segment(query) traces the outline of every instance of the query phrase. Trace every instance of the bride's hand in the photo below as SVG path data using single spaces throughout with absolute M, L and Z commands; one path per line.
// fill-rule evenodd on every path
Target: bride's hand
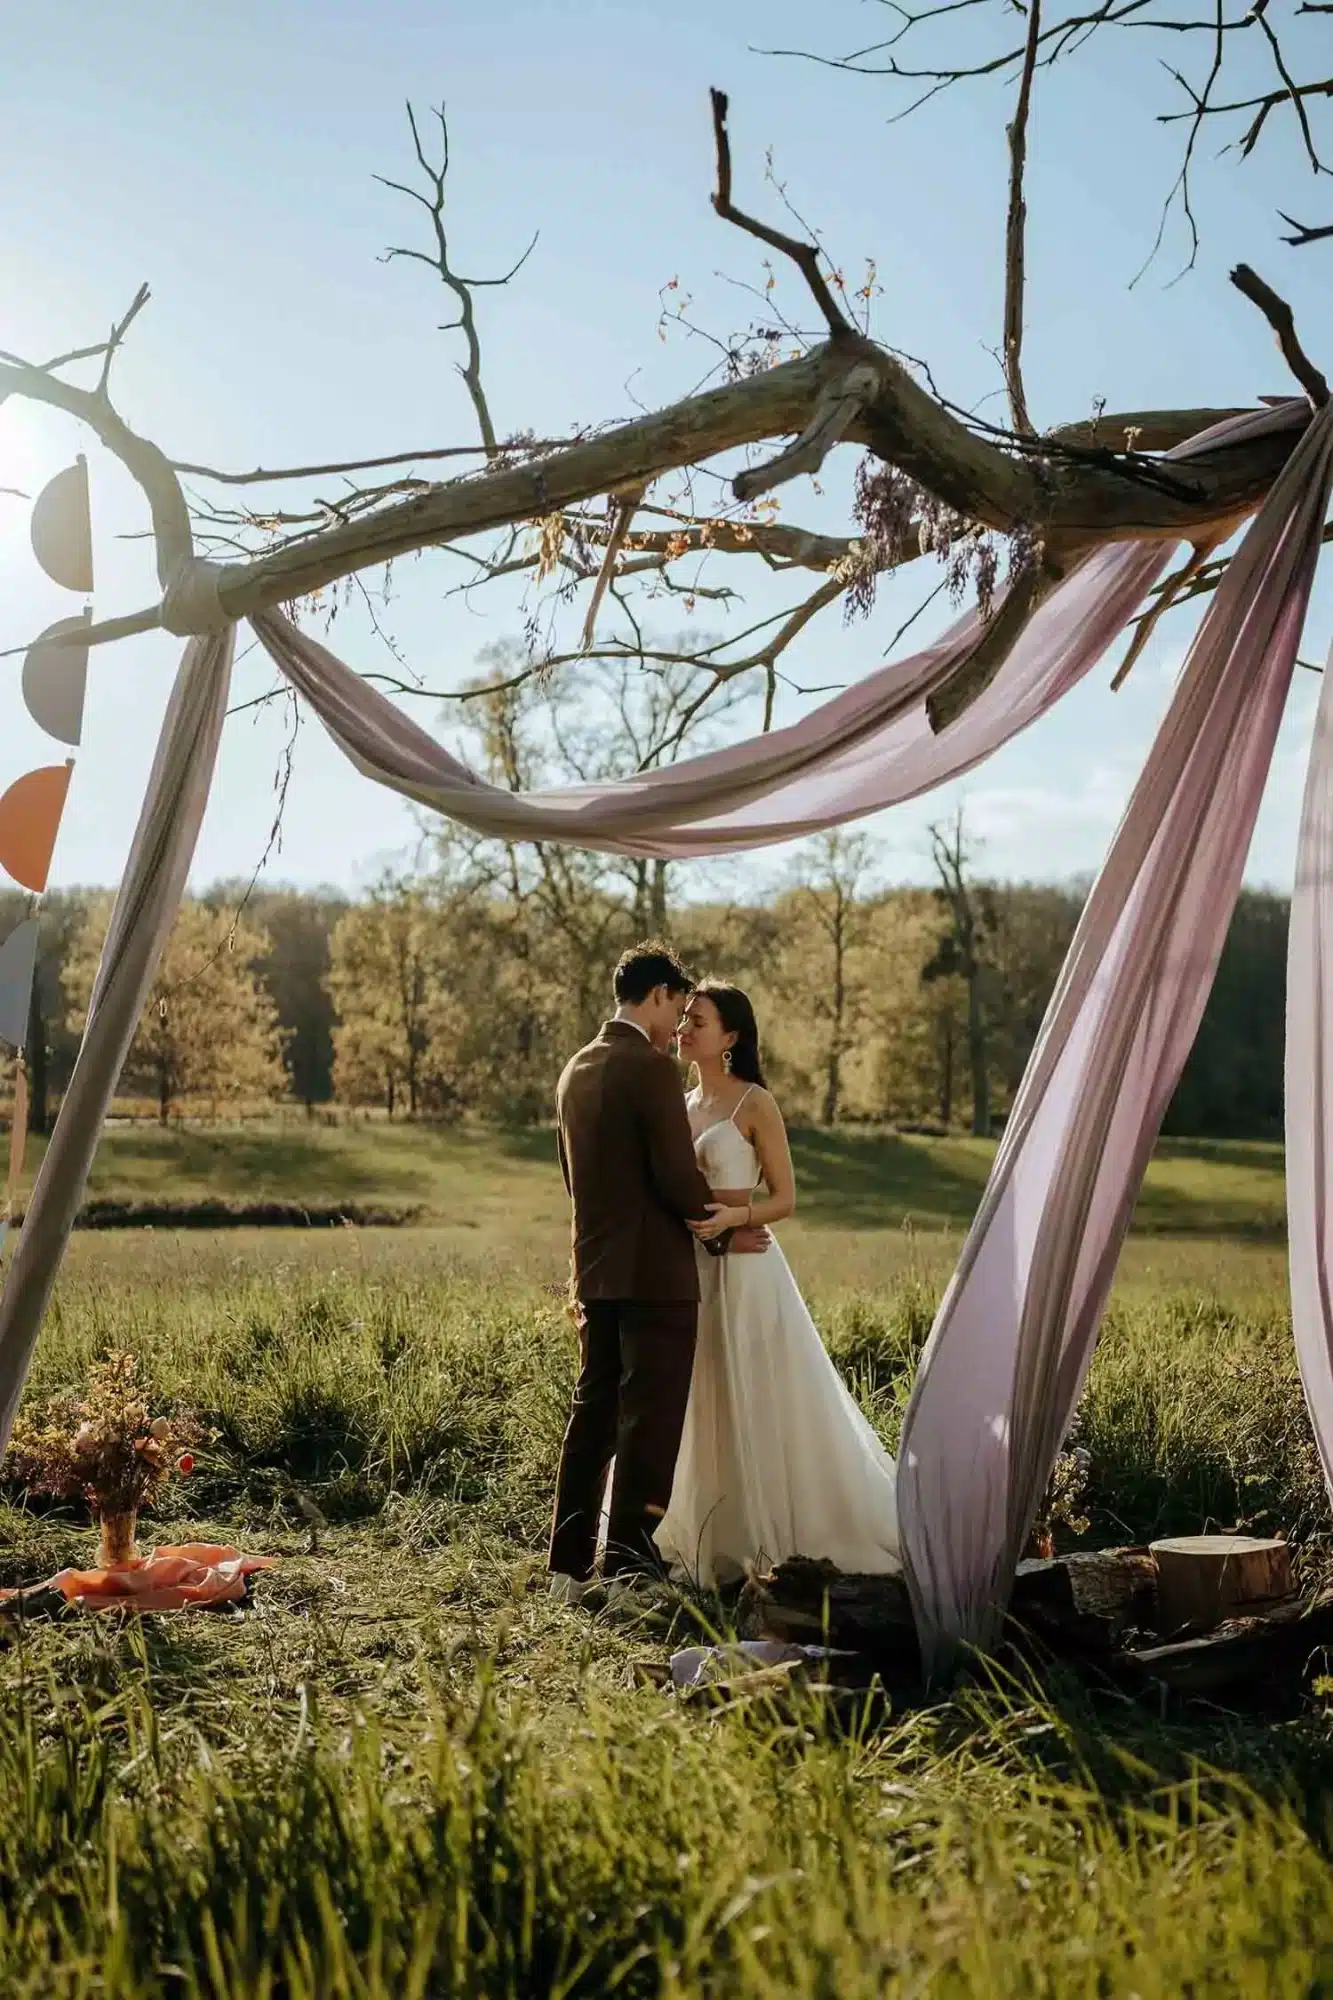
M 687 1225 L 700 1241 L 709 1241 L 731 1230 L 745 1226 L 749 1212 L 746 1208 L 711 1202 L 708 1220 L 690 1220 Z

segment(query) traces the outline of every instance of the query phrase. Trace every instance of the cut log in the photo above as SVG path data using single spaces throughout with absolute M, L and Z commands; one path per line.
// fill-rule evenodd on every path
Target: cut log
M 1185 1696 L 1227 1700 L 1243 1705 L 1260 1705 L 1297 1693 L 1310 1671 L 1318 1671 L 1323 1650 L 1333 1648 L 1333 1591 L 1325 1591 L 1312 1601 L 1293 1599 L 1277 1603 L 1250 1616 L 1230 1620 L 1211 1632 L 1163 1645 L 1119 1654 L 1116 1667 L 1132 1685 L 1152 1684 Z
M 1057 1648 L 1065 1645 L 1100 1653 L 1115 1649 L 1129 1633 L 1156 1631 L 1157 1567 L 1146 1546 L 1074 1553 L 1060 1558 L 1027 1560 L 1019 1564 L 1010 1606 L 1010 1620 L 1018 1635 L 1029 1630 Z
M 1293 1586 L 1289 1547 L 1284 1541 L 1233 1535 L 1197 1535 L 1160 1540 L 1150 1545 L 1158 1576 L 1158 1630 L 1165 1636 L 1186 1631 L 1207 1631 L 1248 1606 L 1270 1603 L 1292 1596 Z
M 771 1638 L 803 1644 L 821 1644 L 866 1655 L 878 1663 L 916 1666 L 920 1657 L 907 1587 L 899 1575 L 844 1575 L 828 1562 L 799 1557 L 786 1561 L 768 1576 L 750 1580 L 738 1605 L 738 1619 L 745 1636 Z

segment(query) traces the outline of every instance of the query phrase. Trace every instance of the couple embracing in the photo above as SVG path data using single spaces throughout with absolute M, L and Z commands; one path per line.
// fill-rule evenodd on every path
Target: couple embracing
M 602 1538 L 606 1579 L 668 1572 L 712 1588 L 797 1554 L 827 1559 L 846 1572 L 881 1573 L 898 1568 L 894 1464 L 835 1371 L 770 1226 L 794 1212 L 796 1190 L 784 1121 L 763 1082 L 757 1025 L 749 999 L 738 988 L 711 980 L 696 984 L 670 947 L 653 941 L 625 953 L 614 973 L 615 1015 L 567 1065 L 557 1089 L 560 1164 L 573 1204 L 573 1278 L 583 1355 L 559 1468 L 549 1563 L 553 1594 L 577 1603 L 593 1575 Z M 673 1048 L 698 1077 L 687 1095 Z

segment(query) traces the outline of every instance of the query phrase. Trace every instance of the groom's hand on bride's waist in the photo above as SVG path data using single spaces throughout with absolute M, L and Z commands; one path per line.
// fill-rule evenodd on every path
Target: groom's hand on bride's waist
M 770 1246 L 772 1240 L 769 1231 L 762 1225 L 753 1224 L 739 1226 L 712 1238 L 698 1239 L 703 1250 L 714 1257 L 730 1254 L 753 1254 L 765 1252 Z

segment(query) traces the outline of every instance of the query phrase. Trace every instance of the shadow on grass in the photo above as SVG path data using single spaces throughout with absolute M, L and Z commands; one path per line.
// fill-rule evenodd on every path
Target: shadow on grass
M 1283 1148 L 1280 1142 L 1247 1141 L 1200 1138 L 1167 1137 L 1159 1140 L 1153 1157 L 1163 1161 L 1188 1160 L 1238 1169 L 1270 1177 L 1280 1187 L 1284 1170 Z
M 893 1134 L 868 1134 L 794 1127 L 790 1135 L 799 1192 L 799 1210 L 805 1220 L 858 1228 L 897 1227 L 912 1215 L 963 1224 L 969 1222 L 981 1197 L 989 1162 L 985 1153 L 948 1155 L 942 1151 Z
M 554 1129 L 549 1125 L 497 1129 L 493 1136 L 497 1150 L 507 1158 L 549 1168 L 559 1175 L 557 1143 Z
M 386 1160 L 382 1150 L 328 1144 L 292 1131 L 253 1131 L 233 1128 L 210 1131 L 183 1129 L 151 1132 L 114 1132 L 105 1143 L 99 1162 L 102 1180 L 113 1179 L 119 1169 L 137 1181 L 153 1180 L 164 1193 L 172 1172 L 205 1185 L 209 1191 L 230 1196 L 305 1195 L 347 1196 L 422 1192 L 424 1162 Z

